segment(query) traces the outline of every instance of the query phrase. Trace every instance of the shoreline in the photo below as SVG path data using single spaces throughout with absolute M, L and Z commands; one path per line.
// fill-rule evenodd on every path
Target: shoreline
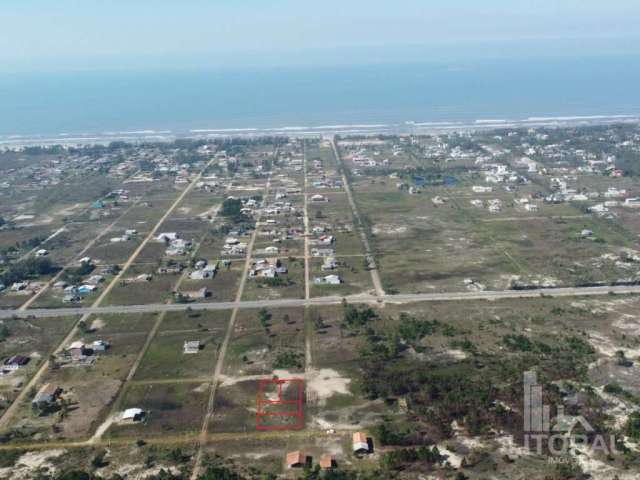
M 499 129 L 504 128 L 560 128 L 617 124 L 623 123 L 630 124 L 640 123 L 640 113 L 631 115 L 590 115 L 536 116 L 523 119 L 479 119 L 467 122 L 460 121 L 454 122 L 442 121 L 424 122 L 406 121 L 402 123 L 378 124 L 346 124 L 311 126 L 288 126 L 264 128 L 210 128 L 163 130 L 143 129 L 117 132 L 109 131 L 97 133 L 72 133 L 21 135 L 0 135 L 0 149 L 13 149 L 32 146 L 82 146 L 104 144 L 116 141 L 122 141 L 134 143 L 143 142 L 169 142 L 179 139 L 207 139 L 243 137 L 286 136 L 297 138 L 333 135 L 405 135 L 414 134 L 419 135 Z

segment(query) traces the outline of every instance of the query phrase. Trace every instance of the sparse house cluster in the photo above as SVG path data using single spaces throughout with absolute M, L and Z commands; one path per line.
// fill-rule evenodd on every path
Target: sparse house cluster
M 181 238 L 180 234 L 176 232 L 165 232 L 158 235 L 155 239 L 159 242 L 165 243 L 167 247 L 165 255 L 172 257 L 185 255 L 192 250 L 193 246 L 192 241 Z
M 309 467 L 313 466 L 313 457 L 300 450 L 296 450 L 287 453 L 285 457 L 285 466 L 289 469 L 295 469 Z M 364 432 L 355 432 L 352 436 L 352 451 L 355 456 L 360 456 L 368 454 L 372 452 L 372 447 L 373 443 Z M 318 466 L 323 470 L 330 470 L 337 467 L 338 463 L 335 455 L 324 453 L 319 457 Z
M 247 248 L 247 243 L 242 241 L 234 236 L 230 236 L 225 239 L 223 248 L 222 255 L 231 256 L 241 256 L 246 254 Z
M 74 341 L 62 351 L 56 355 L 56 364 L 63 367 L 70 366 L 90 366 L 95 362 L 97 355 L 105 352 L 111 348 L 110 342 L 100 339 L 87 344 L 82 341 Z
M 203 280 L 212 279 L 216 276 L 218 269 L 218 262 L 209 262 L 206 260 L 198 260 L 195 264 L 193 270 L 189 274 L 189 278 L 192 280 Z
M 264 259 L 256 259 L 252 264 L 248 274 L 250 278 L 273 278 L 288 273 L 288 269 L 282 265 L 280 260 L 277 258 L 266 258 Z

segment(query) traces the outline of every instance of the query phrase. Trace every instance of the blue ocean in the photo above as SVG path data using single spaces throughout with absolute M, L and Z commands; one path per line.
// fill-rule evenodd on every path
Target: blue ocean
M 466 62 L 372 65 L 362 66 L 262 68 L 174 69 L 143 71 L 108 71 L 0 74 L 0 136 L 72 133 L 96 133 L 150 130 L 180 132 L 202 129 L 228 129 L 367 124 L 383 125 L 407 122 L 464 122 L 492 119 L 518 120 L 533 117 L 614 115 L 640 115 L 640 57 L 613 57 L 609 58 L 502 60 Z

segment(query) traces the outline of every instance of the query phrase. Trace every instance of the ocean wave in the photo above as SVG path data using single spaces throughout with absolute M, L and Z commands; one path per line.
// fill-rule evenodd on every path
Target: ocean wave
M 474 123 L 479 124 L 496 124 L 513 123 L 513 121 L 512 120 L 498 119 L 479 119 L 474 121 Z
M 117 132 L 118 135 L 149 135 L 164 134 L 164 135 L 173 133 L 169 130 L 164 130 L 160 131 L 154 130 L 141 130 L 137 131 L 125 131 Z
M 621 119 L 629 119 L 638 118 L 638 115 L 592 115 L 588 116 L 567 116 L 545 117 L 529 117 L 523 121 L 532 122 L 543 122 L 562 121 L 601 120 L 605 120 L 612 119 L 610 120 Z
M 315 126 L 311 129 L 318 130 L 330 130 L 347 129 L 351 129 L 358 128 L 356 129 L 379 128 L 388 128 L 394 126 L 387 124 L 346 124 L 342 125 L 335 125 Z
M 228 128 L 226 129 L 192 129 L 188 131 L 191 133 L 216 133 L 220 132 L 224 133 L 231 132 L 254 132 L 260 130 L 256 128 Z

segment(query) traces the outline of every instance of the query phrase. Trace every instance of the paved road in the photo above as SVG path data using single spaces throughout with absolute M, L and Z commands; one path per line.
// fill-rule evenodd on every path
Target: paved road
M 340 304 L 345 299 L 350 303 L 408 303 L 440 301 L 494 300 L 520 298 L 534 298 L 542 296 L 565 297 L 594 296 L 607 295 L 611 292 L 617 294 L 640 294 L 640 286 L 553 288 L 546 289 L 439 293 L 383 295 L 379 296 L 366 294 L 346 296 L 333 296 L 304 299 L 285 299 L 179 304 L 157 304 L 93 307 L 36 309 L 19 312 L 15 310 L 0 310 L 0 318 L 23 317 L 32 316 L 42 318 L 75 315 L 102 314 L 124 314 L 158 312 L 164 311 L 205 310 L 248 309 L 309 306 L 323 306 Z

